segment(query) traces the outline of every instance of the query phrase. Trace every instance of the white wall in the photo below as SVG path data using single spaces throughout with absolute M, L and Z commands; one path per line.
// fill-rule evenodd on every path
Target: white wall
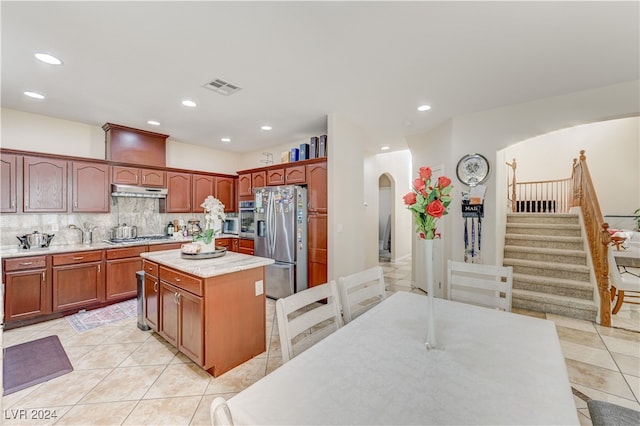
M 528 181 L 562 179 L 570 177 L 572 170 L 572 160 L 579 157 L 579 152 L 584 149 L 587 164 L 595 186 L 603 215 L 631 215 L 640 205 L 640 117 L 635 116 L 593 123 L 567 128 L 529 139 L 506 148 L 504 154 L 510 163 L 515 157 L 517 166 L 516 171 L 517 181 L 524 182 Z
M 504 164 L 504 156 L 498 157 L 498 151 L 524 140 L 564 128 L 620 117 L 640 114 L 640 89 L 638 81 L 624 83 L 516 105 L 512 105 L 453 118 L 446 126 L 450 128 L 450 136 L 447 140 L 447 132 L 436 131 L 407 138 L 412 153 L 414 169 L 417 165 L 443 163 L 447 174 L 454 180 L 454 200 L 450 206 L 451 214 L 446 219 L 447 228 L 444 259 L 462 260 L 463 256 L 463 220 L 460 213 L 459 189 L 463 186 L 455 177 L 455 167 L 459 158 L 468 153 L 477 152 L 487 156 L 493 168 L 500 167 Z M 483 263 L 493 264 L 500 261 L 504 223 L 495 220 L 504 218 L 506 210 L 503 202 L 498 200 L 496 194 L 504 192 L 503 183 L 497 184 L 495 170 L 487 180 L 487 195 L 483 225 Z M 609 171 L 614 174 L 617 170 L 613 165 Z M 450 147 L 448 151 L 443 146 Z
M 222 173 L 225 174 L 236 175 L 237 165 L 239 163 L 241 155 L 239 154 L 211 149 L 203 146 L 183 143 L 168 138 L 166 146 L 166 166 L 169 167 L 189 170 Z

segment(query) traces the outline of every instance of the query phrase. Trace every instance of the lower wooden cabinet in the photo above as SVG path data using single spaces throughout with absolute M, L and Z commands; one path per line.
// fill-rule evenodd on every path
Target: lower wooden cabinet
M 216 238 L 215 241 L 215 245 L 218 247 L 225 247 L 229 251 L 235 252 L 239 252 L 239 240 L 240 239 L 231 237 L 229 238 Z
M 8 322 L 37 317 L 51 312 L 51 297 L 50 278 L 47 271 L 46 256 L 38 256 L 15 259 L 9 259 L 4 261 L 5 304 L 4 309 L 4 321 Z
M 95 251 L 91 252 L 81 252 L 66 254 L 54 255 L 52 272 L 53 276 L 53 311 L 61 311 L 103 302 L 105 298 L 104 279 L 104 272 L 102 266 L 102 251 Z
M 142 259 L 139 253 L 146 252 L 147 246 L 137 246 L 124 248 L 110 249 L 106 250 L 106 301 L 124 300 L 136 297 L 137 293 L 137 281 L 136 272 L 142 270 Z
M 158 333 L 196 363 L 203 364 L 204 358 L 203 328 L 204 324 L 203 303 L 202 298 L 166 282 L 160 281 L 159 303 L 160 307 L 160 322 Z
M 254 240 L 250 239 L 246 239 L 240 238 L 239 241 L 239 247 L 238 252 L 241 253 L 250 255 L 254 255 Z
M 149 261 L 143 260 L 144 280 L 144 314 L 147 325 L 157 333 L 159 325 L 159 301 L 160 283 L 158 277 L 158 265 Z

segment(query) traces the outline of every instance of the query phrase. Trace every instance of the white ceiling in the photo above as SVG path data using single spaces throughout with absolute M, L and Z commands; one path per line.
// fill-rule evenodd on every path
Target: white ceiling
M 287 143 L 295 143 L 326 132 L 326 116 L 333 112 L 370 131 L 372 152 L 384 144 L 396 149 L 407 148 L 403 136 L 425 132 L 449 118 L 482 110 L 638 79 L 640 59 L 640 2 L 626 2 L 120 2 L 1 2 L 2 34 L 2 107 L 100 126 L 107 122 L 168 134 L 174 140 L 237 152 L 253 151 Z M 242 90 L 228 97 L 200 87 L 215 77 L 240 86 Z M 33 57 L 36 52 L 50 53 L 65 61 L 61 67 L 41 63 Z M 22 95 L 27 89 L 45 94 L 46 100 L 34 100 Z M 187 97 L 196 101 L 199 107 L 190 110 L 179 103 Z M 433 110 L 419 113 L 415 108 L 426 102 Z M 158 127 L 146 124 L 150 118 L 162 122 Z M 274 127 L 268 132 L 260 130 L 262 123 Z M 231 137 L 232 143 L 220 143 L 221 137 Z

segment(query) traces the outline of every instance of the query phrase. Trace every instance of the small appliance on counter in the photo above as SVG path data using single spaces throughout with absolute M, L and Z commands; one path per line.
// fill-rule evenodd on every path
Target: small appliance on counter
M 223 227 L 223 234 L 227 234 L 238 235 L 239 233 L 239 218 L 235 217 L 227 217 L 225 220 Z
M 20 248 L 26 249 L 37 248 L 44 248 L 48 247 L 55 234 L 46 234 L 35 231 L 30 234 L 26 234 L 22 236 L 17 236 L 17 238 L 20 242 Z

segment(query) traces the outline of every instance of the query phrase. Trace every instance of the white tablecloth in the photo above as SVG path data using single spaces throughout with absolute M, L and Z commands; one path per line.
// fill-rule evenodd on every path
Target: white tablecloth
M 542 425 L 579 424 L 565 365 L 554 324 L 549 321 L 438 299 L 435 304 L 438 338 L 444 350 L 426 351 L 425 346 L 427 297 L 399 291 L 377 306 L 227 401 L 236 424 L 325 424 L 537 424 Z

